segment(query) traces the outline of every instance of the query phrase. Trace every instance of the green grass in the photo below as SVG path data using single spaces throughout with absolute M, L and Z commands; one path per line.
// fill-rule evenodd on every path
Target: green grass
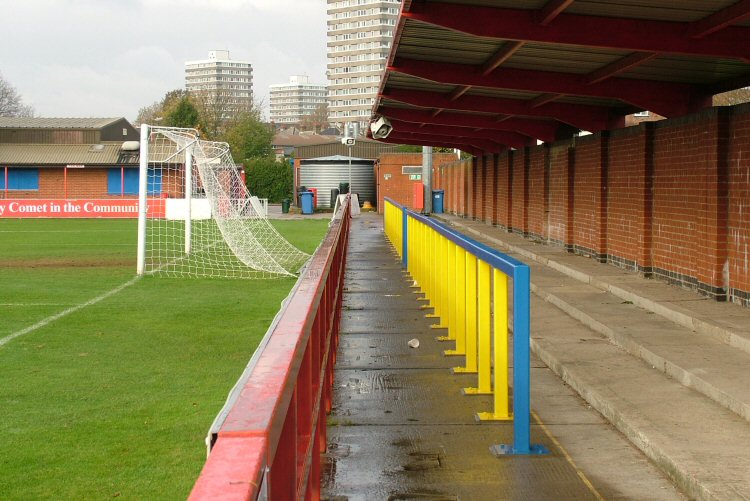
M 117 497 L 128 499 L 185 499 L 205 460 L 204 435 L 293 283 L 293 279 L 259 280 L 178 279 L 145 277 L 116 294 L 0 346 L 0 499 L 95 499 Z M 85 302 L 130 280 L 134 276 L 135 222 L 110 220 L 0 220 L 0 339 L 70 307 Z M 280 221 L 277 228 L 305 251 L 312 252 L 327 228 L 327 220 Z

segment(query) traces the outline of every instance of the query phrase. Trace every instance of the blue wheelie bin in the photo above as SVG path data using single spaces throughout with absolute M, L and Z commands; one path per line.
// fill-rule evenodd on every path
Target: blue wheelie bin
M 432 212 L 438 214 L 442 214 L 444 211 L 444 203 L 443 205 L 444 197 L 444 190 L 432 190 Z
M 313 214 L 314 211 L 313 206 L 313 192 L 307 191 L 303 191 L 305 192 L 300 192 L 300 200 L 301 202 L 302 214 Z

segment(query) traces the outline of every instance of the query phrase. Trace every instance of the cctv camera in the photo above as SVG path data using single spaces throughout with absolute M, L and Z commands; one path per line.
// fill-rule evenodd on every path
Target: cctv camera
M 384 117 L 380 117 L 372 122 L 371 122 L 370 126 L 373 139 L 383 139 L 387 138 L 393 129 L 392 125 L 388 119 Z
M 355 138 L 347 137 L 343 137 L 341 140 L 342 144 L 346 146 L 354 146 L 355 144 Z

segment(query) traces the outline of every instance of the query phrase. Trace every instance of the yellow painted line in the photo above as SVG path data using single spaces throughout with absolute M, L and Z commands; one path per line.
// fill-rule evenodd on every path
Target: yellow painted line
M 562 453 L 564 457 L 575 470 L 578 476 L 596 498 L 601 501 L 605 501 L 605 497 L 602 496 L 587 477 L 584 472 L 580 470 L 571 456 L 549 430 L 538 415 L 532 410 L 531 415 L 554 444 Z

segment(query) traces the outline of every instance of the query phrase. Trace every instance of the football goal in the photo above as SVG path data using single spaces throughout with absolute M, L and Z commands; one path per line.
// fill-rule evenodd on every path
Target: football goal
M 245 185 L 243 172 L 234 163 L 227 144 L 202 140 L 195 129 L 148 126 L 144 124 L 141 128 L 140 155 L 137 273 L 178 276 L 237 278 L 267 278 L 296 275 L 309 257 L 282 237 L 267 218 L 258 198 L 250 195 Z

